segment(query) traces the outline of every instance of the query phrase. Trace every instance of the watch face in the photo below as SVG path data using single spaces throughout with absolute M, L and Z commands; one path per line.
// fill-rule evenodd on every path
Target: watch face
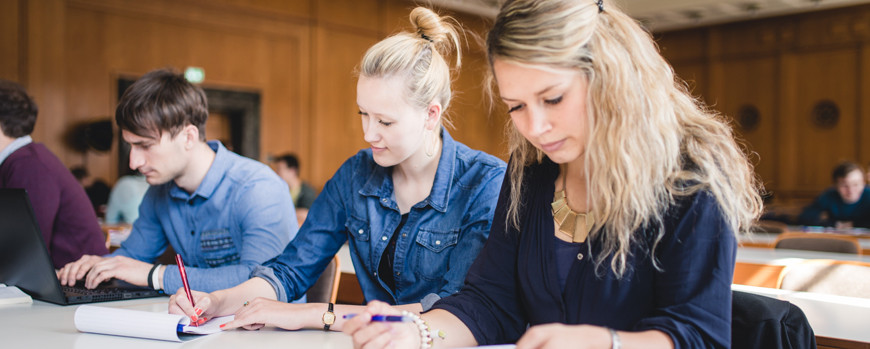
M 329 325 L 333 324 L 335 321 L 336 317 L 334 313 L 330 312 L 327 312 L 323 314 L 323 318 L 322 319 L 324 324 Z

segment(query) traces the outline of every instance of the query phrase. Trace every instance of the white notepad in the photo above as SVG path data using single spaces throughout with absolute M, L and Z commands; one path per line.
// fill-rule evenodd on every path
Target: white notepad
M 8 286 L 4 284 L 0 283 L 0 305 L 11 304 L 32 304 L 32 298 L 18 288 L 14 286 Z
M 81 332 L 85 332 L 160 340 L 182 342 L 179 332 L 187 334 L 198 334 L 202 335 L 216 333 L 221 331 L 219 326 L 232 320 L 234 315 L 215 318 L 198 327 L 190 326 L 190 318 L 183 315 L 94 306 L 90 305 L 81 305 L 75 312 L 74 321 L 76 328 Z

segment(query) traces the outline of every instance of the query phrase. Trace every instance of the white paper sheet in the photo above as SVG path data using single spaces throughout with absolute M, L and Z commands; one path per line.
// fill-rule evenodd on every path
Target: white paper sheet
M 86 332 L 180 342 L 182 342 L 177 333 L 178 325 L 183 325 L 183 332 L 191 334 L 208 334 L 220 332 L 220 325 L 232 320 L 234 316 L 228 316 L 216 318 L 198 327 L 188 326 L 190 319 L 184 315 L 162 313 L 85 305 L 81 305 L 75 312 L 74 320 L 76 328 L 82 332 Z

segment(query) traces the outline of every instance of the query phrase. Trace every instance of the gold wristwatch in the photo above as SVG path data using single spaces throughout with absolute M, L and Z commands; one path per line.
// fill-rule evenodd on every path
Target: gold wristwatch
M 324 325 L 324 331 L 328 331 L 331 325 L 335 323 L 336 317 L 333 311 L 334 305 L 333 303 L 328 303 L 328 309 L 322 316 L 322 321 Z

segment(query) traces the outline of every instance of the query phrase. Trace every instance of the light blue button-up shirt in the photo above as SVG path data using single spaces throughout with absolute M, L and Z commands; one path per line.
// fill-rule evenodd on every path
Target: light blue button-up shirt
M 112 255 L 120 255 L 152 263 L 164 252 L 168 243 L 183 257 L 191 289 L 208 292 L 235 286 L 247 280 L 254 267 L 278 255 L 295 236 L 298 228 L 295 216 L 289 213 L 294 211 L 288 187 L 270 168 L 263 164 L 228 151 L 223 145 L 216 141 L 211 141 L 207 143 L 217 153 L 214 161 L 199 187 L 191 194 L 177 186 L 174 181 L 149 188 L 139 208 L 139 218 L 135 221 L 131 234 Z M 182 285 L 177 265 L 167 265 L 164 275 L 163 285 L 167 293 L 175 293 Z
M 285 301 L 299 297 L 312 285 L 342 245 L 348 241 L 357 278 L 367 301 L 377 299 L 393 304 L 428 303 L 458 291 L 462 285 L 467 271 L 485 242 L 489 232 L 506 166 L 502 160 L 456 142 L 445 129 L 442 133 L 443 146 L 430 195 L 411 208 L 407 221 L 399 232 L 395 231 L 402 218 L 393 194 L 392 169 L 379 166 L 374 162 L 370 149 L 363 150 L 346 161 L 328 182 L 313 204 L 297 238 L 291 242 L 280 256 L 255 269 L 253 276 L 264 278 L 275 288 L 279 300 Z M 378 274 L 379 265 L 390 239 L 397 232 L 393 269 L 396 289 L 388 288 Z

